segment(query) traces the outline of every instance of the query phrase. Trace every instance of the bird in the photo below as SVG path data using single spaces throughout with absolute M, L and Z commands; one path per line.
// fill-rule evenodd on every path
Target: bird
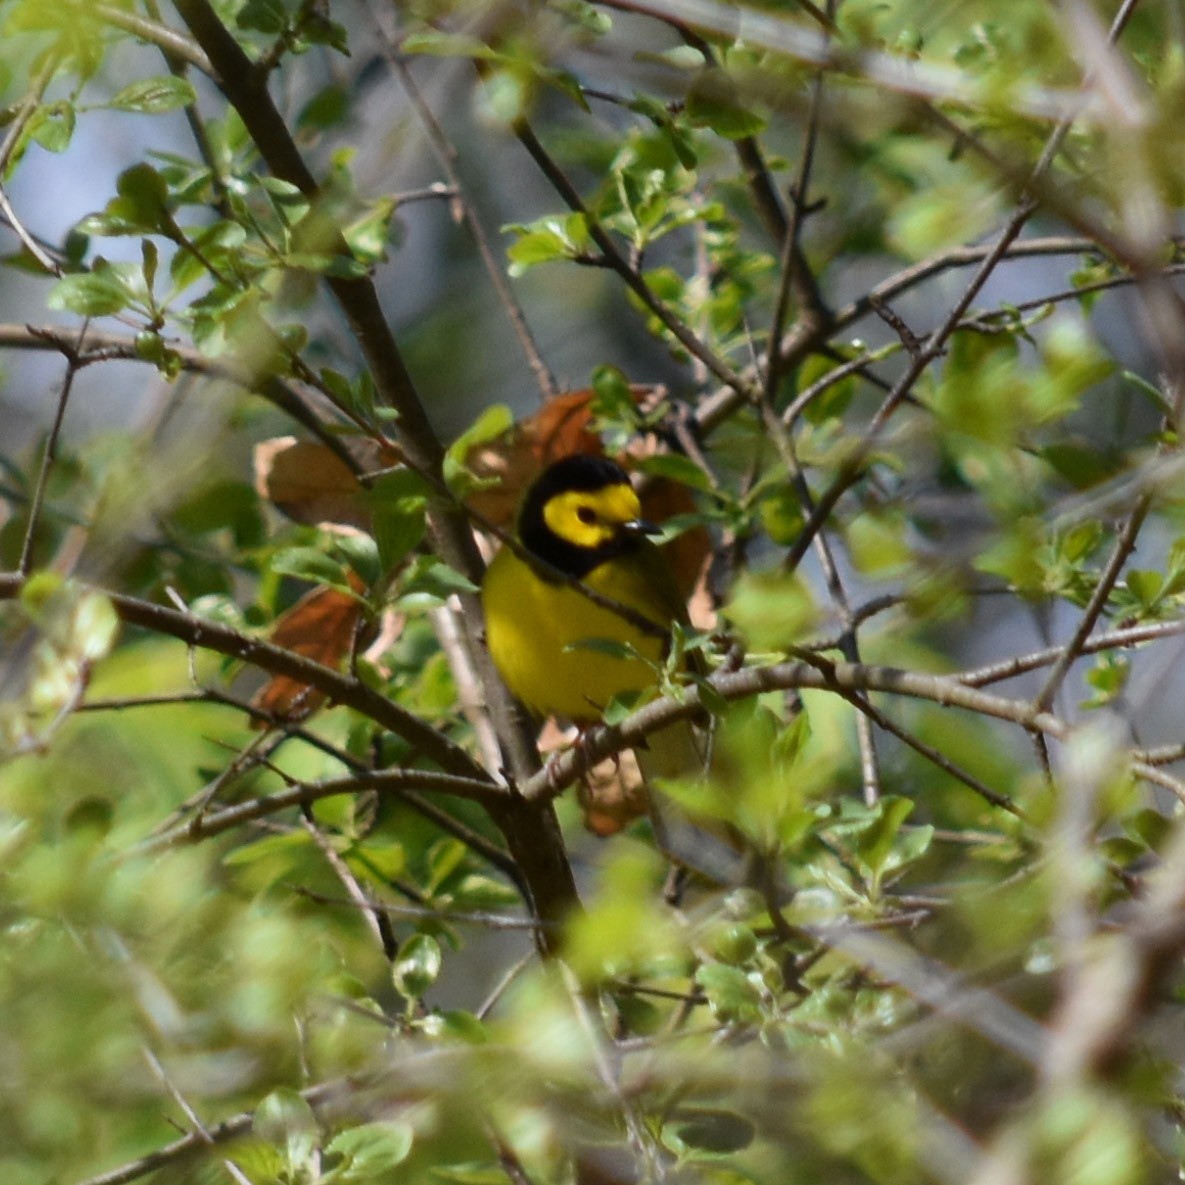
M 492 661 L 512 694 L 536 717 L 560 716 L 583 728 L 597 722 L 614 696 L 652 691 L 659 684 L 673 624 L 688 625 L 687 611 L 674 577 L 653 537 L 661 529 L 644 519 L 640 502 L 623 467 L 610 459 L 581 452 L 554 461 L 530 484 L 517 514 L 513 546 L 504 545 L 488 567 L 482 589 L 487 644 Z M 651 764 L 658 776 L 677 776 L 695 762 L 698 746 L 687 738 L 691 726 L 683 724 L 670 735 L 650 738 Z M 595 600 L 586 595 L 581 586 L 596 594 Z
M 572 454 L 549 464 L 528 488 L 517 515 L 512 546 L 504 544 L 487 569 L 481 591 L 489 655 L 510 692 L 536 717 L 563 716 L 583 730 L 598 722 L 612 698 L 629 692 L 650 693 L 659 688 L 674 626 L 690 627 L 686 606 L 673 574 L 653 537 L 662 529 L 644 519 L 640 502 L 623 467 L 613 461 L 593 454 Z M 635 753 L 646 790 L 651 821 L 658 846 L 683 872 L 692 871 L 721 886 L 741 884 L 748 875 L 748 855 L 732 827 L 667 812 L 653 791 L 671 779 L 703 779 L 712 764 L 710 738 L 692 720 L 682 719 L 652 733 Z M 685 651 L 681 662 L 686 675 L 701 676 L 706 672 L 701 654 Z M 605 640 L 620 644 L 614 648 L 596 645 Z M 595 592 L 592 600 L 580 588 Z

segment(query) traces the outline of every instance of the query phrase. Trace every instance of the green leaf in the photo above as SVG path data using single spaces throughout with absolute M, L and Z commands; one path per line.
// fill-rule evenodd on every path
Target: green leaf
M 111 600 L 100 592 L 88 590 L 81 593 L 73 609 L 71 628 L 72 649 L 87 662 L 93 662 L 107 655 L 111 650 L 119 630 L 119 619 Z
M 643 472 L 651 475 L 664 477 L 695 490 L 711 492 L 713 483 L 701 466 L 687 456 L 679 453 L 659 453 L 643 459 L 637 467 Z
M 611 15 L 600 10 L 594 5 L 586 0 L 551 0 L 548 8 L 562 15 L 585 32 L 597 36 L 605 35 L 613 29 L 613 23 Z
M 392 981 L 397 991 L 411 1000 L 419 999 L 435 982 L 441 969 L 442 957 L 439 945 L 435 939 L 425 934 L 414 934 L 402 944 L 392 967 Z
M 1043 590 L 1044 570 L 1039 558 L 1045 541 L 1045 527 L 1041 521 L 1032 517 L 1023 517 L 1010 524 L 989 547 L 973 560 L 973 564 L 978 570 L 1003 577 L 1020 592 L 1031 596 Z
M 627 643 L 607 637 L 586 637 L 574 642 L 564 647 L 565 651 L 594 653 L 621 660 L 636 660 L 640 657 L 638 650 L 633 646 Z
M 271 835 L 245 843 L 227 852 L 221 861 L 228 867 L 242 867 L 269 861 L 282 870 L 275 875 L 282 875 L 294 867 L 311 848 L 312 840 L 305 831 L 296 831 L 285 834 Z
M 906 571 L 913 559 L 913 551 L 909 542 L 910 525 L 903 510 L 875 508 L 852 519 L 845 533 L 845 540 L 856 570 L 867 576 L 885 577 Z
M 842 416 L 859 388 L 858 375 L 852 374 L 829 385 L 806 405 L 803 415 L 809 423 L 818 425 Z M 796 394 L 800 394 L 821 382 L 833 371 L 842 366 L 847 359 L 837 359 L 821 354 L 811 355 L 799 369 L 796 381 Z
M 794 543 L 802 530 L 804 519 L 801 501 L 788 482 L 780 482 L 762 493 L 758 506 L 762 526 L 772 541 L 779 546 L 788 547 Z
M 478 38 L 470 35 L 425 29 L 411 33 L 400 42 L 401 51 L 408 54 L 423 54 L 435 56 L 460 57 L 491 60 L 499 57 L 497 52 Z
M 917 191 L 898 200 L 886 225 L 886 234 L 893 247 L 908 259 L 917 260 L 952 245 L 972 241 L 988 231 L 999 218 L 1001 199 L 999 187 L 991 181 L 967 176 L 959 176 L 920 186 Z
M 1041 449 L 1039 455 L 1063 478 L 1077 490 L 1086 490 L 1114 475 L 1118 467 L 1116 458 L 1100 452 L 1097 442 L 1083 443 L 1062 440 L 1053 442 Z
M 125 230 L 137 228 L 146 231 L 175 232 L 168 210 L 169 195 L 167 183 L 159 172 L 149 164 L 137 164 L 123 171 L 117 180 L 117 196 L 108 203 L 103 214 L 116 226 L 123 226 Z
M 1086 673 L 1086 681 L 1094 693 L 1085 701 L 1083 707 L 1098 708 L 1113 703 L 1127 687 L 1131 672 L 1130 661 L 1124 656 L 1111 653 L 1103 653 L 1097 657 L 1095 663 Z
M 610 365 L 599 365 L 592 371 L 591 382 L 593 397 L 590 407 L 594 429 L 603 432 L 620 428 L 630 433 L 636 431 L 639 420 L 637 403 L 627 377 L 620 368 Z
M 423 510 L 406 513 L 379 510 L 374 517 L 374 540 L 378 545 L 379 563 L 386 575 L 392 573 L 403 560 L 422 543 L 428 523 Z
M 443 477 L 449 489 L 457 498 L 462 499 L 471 493 L 495 483 L 477 478 L 466 466 L 466 459 L 471 449 L 501 436 L 510 430 L 514 422 L 513 414 L 507 405 L 495 404 L 486 409 L 471 426 L 450 445 L 445 454 L 443 465 Z
M 342 588 L 349 588 L 346 571 L 341 562 L 313 547 L 294 547 L 278 553 L 270 564 L 274 571 L 316 584 L 326 584 Z
M 389 574 L 421 543 L 426 530 L 427 489 L 421 478 L 410 469 L 404 468 L 376 479 L 371 492 L 372 519 L 374 535 L 383 572 Z
M 472 1013 L 461 1010 L 446 1010 L 441 1011 L 438 1015 L 441 1022 L 443 1034 L 463 1043 L 476 1046 L 488 1044 L 491 1040 L 490 1032 L 485 1023 Z
M 473 593 L 478 591 L 475 585 L 460 573 L 434 556 L 426 555 L 417 557 L 408 566 L 408 574 L 402 587 L 398 605 L 403 610 L 429 609 L 437 607 L 453 595 L 460 592 Z
M 288 14 L 281 0 L 246 0 L 235 16 L 236 23 L 240 28 L 252 30 L 273 36 L 283 33 L 288 27 Z
M 322 130 L 339 125 L 348 118 L 351 110 L 350 93 L 338 83 L 332 83 L 319 90 L 303 107 L 298 118 L 298 127 Z
M 182 108 L 196 102 L 196 93 L 192 85 L 187 79 L 173 75 L 161 75 L 137 81 L 123 88 L 114 95 L 107 105 L 112 109 L 149 114 L 158 114 Z
M 339 1133 L 328 1145 L 327 1152 L 342 1157 L 345 1162 L 333 1179 L 347 1185 L 372 1185 L 407 1158 L 413 1145 L 414 1133 L 410 1124 L 380 1121 L 363 1124 Z
M 707 1108 L 681 1108 L 675 1118 L 664 1124 L 661 1137 L 664 1145 L 677 1155 L 684 1156 L 694 1155 L 725 1156 L 742 1151 L 752 1143 L 756 1133 L 756 1124 L 738 1112 Z
M 303 1175 L 311 1172 L 319 1141 L 319 1128 L 314 1114 L 308 1102 L 292 1089 L 281 1088 L 266 1096 L 256 1109 L 253 1119 L 253 1131 L 256 1137 L 280 1151 L 290 1175 Z
M 672 48 L 657 52 L 643 50 L 635 54 L 635 59 L 641 62 L 651 62 L 685 72 L 700 71 L 705 67 L 705 55 L 700 49 L 687 45 L 679 45 Z
M 68 311 L 85 316 L 98 316 L 116 314 L 131 304 L 131 295 L 123 284 L 111 276 L 102 276 L 91 273 L 79 273 L 63 276 L 50 291 L 47 302 L 49 308 L 61 311 Z
M 341 374 L 328 368 L 323 368 L 318 374 L 329 393 L 342 408 L 364 420 L 370 420 L 376 411 L 375 401 L 376 391 L 373 380 L 368 371 L 363 371 L 355 380 L 351 381 Z
M 1173 821 L 1159 812 L 1144 807 L 1122 821 L 1123 830 L 1133 839 L 1137 841 L 1147 850 L 1160 851 L 1173 830 Z
M 429 853 L 429 874 L 428 889 L 430 893 L 435 893 L 461 869 L 467 857 L 467 850 L 464 844 L 454 839 L 443 839 L 433 845 Z
M 30 120 L 27 134 L 45 149 L 55 153 L 63 153 L 69 146 L 75 129 L 76 117 L 74 108 L 70 103 L 60 102 L 38 107 Z
M 878 880 L 887 868 L 893 848 L 897 841 L 902 825 L 912 812 L 915 804 L 911 799 L 895 796 L 884 796 L 876 806 L 870 823 L 858 832 L 856 849 L 864 865 L 869 869 L 874 881 Z
M 506 883 L 484 875 L 473 873 L 464 876 L 460 883 L 452 889 L 452 896 L 456 908 L 464 910 L 487 910 L 505 908 L 512 908 L 521 904 L 521 898 L 516 890 Z
M 803 641 L 818 619 L 818 610 L 809 587 L 798 575 L 784 576 L 775 572 L 746 572 L 736 583 L 723 612 L 745 635 L 753 648 L 761 650 L 780 650 Z
M 507 251 L 511 276 L 518 276 L 535 265 L 575 258 L 587 252 L 591 244 L 586 215 L 579 213 L 564 215 L 550 215 L 528 224 L 513 224 L 503 228 L 517 236 Z
M 756 135 L 764 129 L 766 120 L 741 98 L 736 82 L 725 70 L 713 67 L 703 70 L 693 81 L 686 95 L 686 114 L 693 126 L 708 127 L 726 139 L 736 140 Z
M 375 586 L 383 575 L 376 542 L 371 536 L 363 534 L 342 533 L 334 536 L 332 546 L 335 557 L 339 558 L 360 577 L 367 586 Z
M 751 961 L 758 951 L 757 939 L 751 927 L 742 922 L 733 921 L 724 925 L 710 935 L 712 953 L 720 962 L 734 966 L 741 966 Z
M 391 222 L 395 208 L 395 198 L 387 197 L 374 202 L 364 214 L 343 228 L 343 234 L 351 250 L 358 260 L 368 264 L 373 264 L 386 259 L 391 229 Z
M 146 238 L 141 241 L 142 272 L 144 276 L 146 291 L 151 292 L 154 286 L 159 260 L 159 251 L 155 243 L 150 239 Z
M 698 968 L 695 978 L 697 985 L 704 991 L 713 1014 L 724 1023 L 752 1023 L 760 1019 L 762 991 L 742 969 L 719 963 L 707 963 Z
M 1164 584 L 1163 576 L 1159 572 L 1152 570 L 1130 570 L 1125 577 L 1125 584 L 1127 588 L 1144 607 L 1149 608 L 1156 604 L 1162 592 Z

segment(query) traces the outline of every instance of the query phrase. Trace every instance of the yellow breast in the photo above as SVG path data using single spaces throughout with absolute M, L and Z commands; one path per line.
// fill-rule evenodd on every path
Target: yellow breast
M 608 609 L 595 604 L 574 588 L 545 580 L 508 547 L 501 549 L 486 574 L 482 595 L 490 654 L 513 694 L 537 715 L 557 714 L 576 721 L 595 720 L 615 695 L 648 689 L 658 682 L 654 668 L 641 659 L 615 656 L 579 647 L 579 643 L 601 638 L 629 644 L 650 662 L 659 663 L 664 649 L 663 638 L 647 634 Z M 588 586 L 638 612 L 666 631 L 671 616 L 657 597 L 643 565 L 619 558 L 594 568 L 583 580 Z

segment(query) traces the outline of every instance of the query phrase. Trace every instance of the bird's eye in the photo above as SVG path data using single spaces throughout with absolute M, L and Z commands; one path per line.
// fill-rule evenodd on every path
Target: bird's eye
M 576 514 L 579 521 L 586 525 L 592 525 L 596 523 L 597 519 L 596 512 L 590 507 L 585 505 L 578 507 Z

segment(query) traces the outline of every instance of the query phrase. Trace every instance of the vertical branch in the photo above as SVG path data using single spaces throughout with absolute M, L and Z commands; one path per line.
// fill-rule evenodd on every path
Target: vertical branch
M 30 506 L 28 519 L 16 571 L 18 576 L 27 576 L 32 568 L 35 539 L 50 473 L 57 456 L 57 450 L 67 405 L 78 366 L 78 353 L 81 349 L 89 324 L 88 319 L 83 322 L 74 349 L 67 358 L 67 369 L 61 385 L 54 417 L 45 445 L 37 480 Z
M 29 121 L 37 110 L 41 99 L 59 63 L 59 57 L 55 52 L 47 55 L 36 75 L 32 78 L 27 92 L 12 114 L 6 133 L 0 144 L 0 178 L 4 177 Z M 0 213 L 7 221 L 26 249 L 49 274 L 60 275 L 59 266 L 24 227 L 11 206 L 2 186 L 0 184 Z
M 347 321 L 384 402 L 397 413 L 393 431 L 408 463 L 441 490 L 442 446 L 430 422 L 370 280 L 327 276 L 325 281 Z M 251 62 L 206 0 L 176 0 L 177 10 L 216 71 L 224 94 L 240 115 L 269 169 L 315 202 L 320 190 L 268 91 L 266 76 Z M 579 901 L 552 806 L 524 803 L 511 792 L 495 817 L 530 887 L 533 905 L 543 919 L 555 918 L 571 911 Z M 489 705 L 513 775 L 521 778 L 539 766 L 532 739 L 497 675 L 477 635 L 482 611 L 475 595 L 462 595 L 465 646 L 487 692 Z M 443 560 L 475 584 L 480 584 L 483 567 L 473 534 L 461 509 L 440 493 L 430 501 L 428 522 L 435 545 Z M 339 254 L 349 254 L 344 238 L 338 232 L 329 246 Z
M 861 662 L 857 633 L 858 624 L 851 608 L 837 564 L 826 536 L 821 531 L 814 539 L 813 544 L 828 591 L 840 621 L 840 649 L 847 661 L 855 663 Z M 774 409 L 767 394 L 762 403 L 762 414 L 768 431 L 774 440 L 788 469 L 793 487 L 805 511 L 810 514 L 813 508 L 813 498 L 808 484 L 802 472 L 792 438 Z M 871 806 L 880 799 L 880 782 L 879 765 L 870 715 L 864 711 L 856 711 L 857 740 L 861 759 L 861 777 L 865 802 Z

